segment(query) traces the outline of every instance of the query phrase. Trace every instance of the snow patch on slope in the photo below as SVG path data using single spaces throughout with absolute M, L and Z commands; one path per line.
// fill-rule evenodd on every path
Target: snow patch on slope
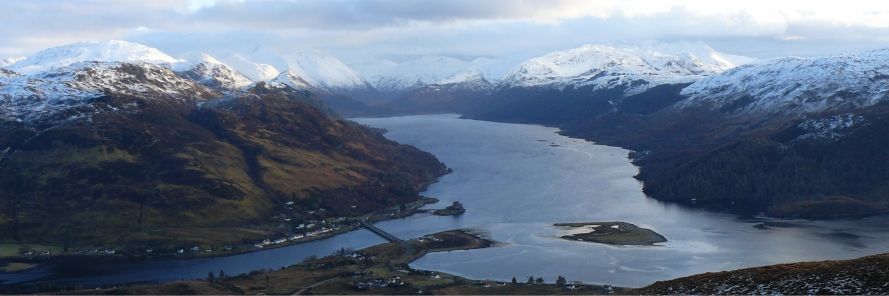
M 332 56 L 317 50 L 312 50 L 308 51 L 296 51 L 282 56 L 287 64 L 288 70 L 303 78 L 306 82 L 315 87 L 330 92 L 334 92 L 346 90 L 361 89 L 369 88 L 370 86 L 363 77 L 336 58 Z
M 855 127 L 865 124 L 865 120 L 863 116 L 849 113 L 816 119 L 808 119 L 798 124 L 799 128 L 807 132 L 793 139 L 797 141 L 811 139 L 829 141 L 834 141 L 846 135 L 848 131 Z

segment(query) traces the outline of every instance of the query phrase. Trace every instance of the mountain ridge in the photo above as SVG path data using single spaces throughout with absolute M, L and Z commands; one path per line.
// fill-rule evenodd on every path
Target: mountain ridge
M 0 229 L 6 242 L 45 244 L 74 249 L 105 247 L 134 252 L 149 249 L 169 252 L 195 245 L 219 247 L 295 231 L 295 223 L 319 218 L 304 213 L 324 209 L 322 217 L 358 215 L 416 200 L 421 189 L 447 169 L 430 154 L 387 140 L 380 133 L 328 114 L 312 92 L 259 82 L 246 89 L 228 90 L 173 69 L 192 69 L 178 60 L 175 64 L 142 62 L 82 61 L 23 75 L 12 73 L 0 79 L 0 145 L 2 153 L 0 183 L 4 189 L 0 194 Z M 207 65 L 214 61 L 205 57 L 192 65 Z

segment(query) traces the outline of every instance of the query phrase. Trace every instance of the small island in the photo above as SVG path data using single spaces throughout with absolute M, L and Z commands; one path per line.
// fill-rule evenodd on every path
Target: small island
M 615 245 L 651 245 L 668 241 L 665 237 L 649 229 L 639 227 L 633 224 L 622 222 L 582 222 L 578 223 L 556 223 L 554 226 L 567 229 L 570 233 L 560 237 L 569 240 L 590 242 Z
M 431 212 L 435 215 L 444 216 L 453 216 L 460 215 L 464 213 L 465 213 L 465 209 L 461 203 L 457 201 L 454 201 L 451 205 L 443 209 L 434 210 Z

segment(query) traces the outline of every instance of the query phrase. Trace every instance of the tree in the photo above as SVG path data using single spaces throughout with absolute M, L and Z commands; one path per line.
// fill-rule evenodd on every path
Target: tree
M 527 284 L 534 284 L 534 280 L 533 276 L 529 276 L 528 281 L 527 279 Z
M 544 280 L 540 277 L 539 276 L 536 280 L 536 283 L 539 284 L 543 284 L 544 282 Z
M 517 279 L 514 277 L 512 277 L 511 283 L 513 284 L 517 284 Z
M 567 280 L 562 276 L 558 276 L 557 280 L 556 281 L 556 285 L 561 286 L 563 286 L 567 284 Z

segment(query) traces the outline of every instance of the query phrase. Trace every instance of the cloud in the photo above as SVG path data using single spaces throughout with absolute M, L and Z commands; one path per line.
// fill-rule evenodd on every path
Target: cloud
M 789 54 L 815 54 L 889 45 L 889 2 L 847 0 L 843 1 L 764 1 L 584 0 L 270 0 L 165 0 L 143 1 L 89 0 L 43 0 L 39 1 L 0 1 L 0 56 L 29 54 L 42 48 L 84 40 L 117 38 L 141 42 L 174 53 L 196 50 L 243 48 L 264 44 L 283 50 L 302 48 L 320 48 L 348 61 L 364 62 L 382 57 L 439 54 L 465 57 L 489 56 L 507 59 L 518 59 L 588 43 L 612 44 L 645 41 L 704 40 L 724 51 L 765 57 Z

